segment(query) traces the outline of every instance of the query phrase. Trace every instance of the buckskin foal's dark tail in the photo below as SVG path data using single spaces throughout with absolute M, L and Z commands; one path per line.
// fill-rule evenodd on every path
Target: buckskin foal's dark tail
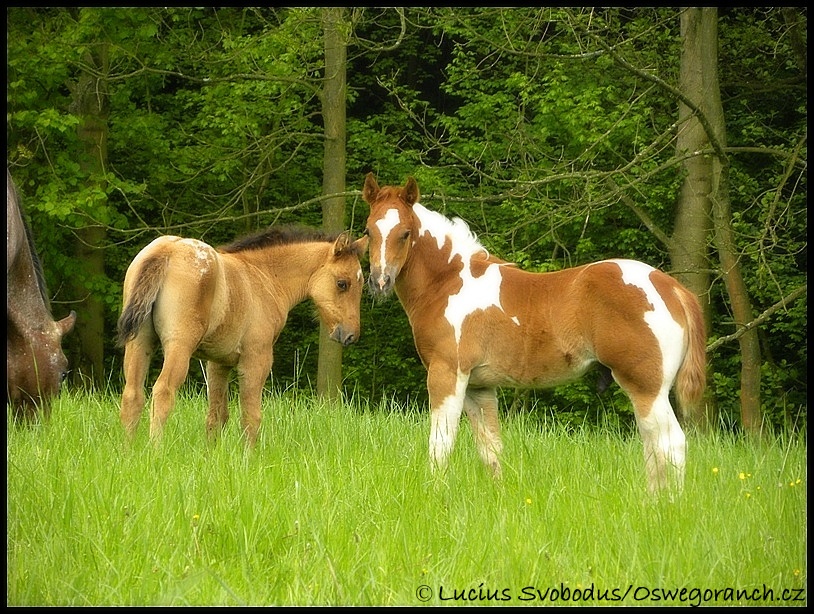
M 138 332 L 152 316 L 152 309 L 165 277 L 169 259 L 164 256 L 151 256 L 143 262 L 131 291 L 118 322 L 118 329 L 117 344 L 121 347 L 134 338 Z

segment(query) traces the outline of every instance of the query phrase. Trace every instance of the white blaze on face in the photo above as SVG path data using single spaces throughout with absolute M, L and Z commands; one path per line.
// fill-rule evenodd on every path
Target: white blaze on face
M 464 266 L 460 273 L 462 285 L 458 293 L 449 297 L 444 315 L 455 330 L 456 342 L 460 342 L 462 325 L 468 315 L 479 309 L 483 310 L 493 306 L 503 310 L 500 300 L 500 294 L 502 275 L 499 264 L 492 264 L 487 267 L 483 275 L 474 278 L 471 268 L 471 259 L 474 255 L 485 251 L 463 221 L 457 218 L 451 221 L 439 214 L 430 211 L 417 203 L 413 207 L 421 222 L 420 233 L 426 232 L 435 238 L 440 250 L 448 238 L 452 244 L 449 262 L 459 256 Z
M 627 284 L 637 286 L 644 291 L 647 299 L 654 309 L 645 313 L 644 318 L 659 342 L 666 381 L 671 381 L 678 369 L 683 358 L 683 352 L 677 352 L 673 349 L 684 346 L 684 330 L 672 317 L 663 299 L 654 286 L 649 276 L 655 269 L 647 264 L 631 260 L 615 259 L 610 261 L 618 265 L 622 272 L 622 279 Z
M 386 270 L 386 251 L 385 247 L 389 233 L 400 223 L 400 217 L 397 209 L 393 208 L 388 210 L 385 215 L 380 218 L 375 224 L 381 237 L 381 248 L 379 256 L 379 266 L 382 273 Z

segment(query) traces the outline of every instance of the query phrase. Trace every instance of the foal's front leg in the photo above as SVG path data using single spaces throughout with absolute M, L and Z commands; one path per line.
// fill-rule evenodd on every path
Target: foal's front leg
M 499 459 L 503 446 L 500 435 L 500 430 L 498 418 L 498 406 L 496 389 L 490 388 L 474 388 L 469 387 L 466 392 L 464 407 L 470 422 L 481 459 L 492 472 L 493 476 L 497 478 L 501 477 L 501 467 Z
M 255 445 L 261 422 L 261 400 L 263 386 L 270 374 L 272 361 L 271 352 L 258 351 L 251 353 L 251 357 L 238 364 L 239 390 L 243 430 L 247 445 L 251 447 Z
M 429 365 L 427 381 L 431 414 L 431 425 L 429 439 L 429 453 L 432 470 L 440 470 L 446 467 L 450 455 L 453 450 L 464 402 L 464 397 L 469 376 L 460 372 L 446 364 L 437 362 Z
M 206 423 L 207 435 L 211 442 L 218 437 L 226 424 L 229 416 L 228 401 L 228 384 L 231 367 L 218 364 L 207 360 L 206 367 L 207 379 L 208 413 Z

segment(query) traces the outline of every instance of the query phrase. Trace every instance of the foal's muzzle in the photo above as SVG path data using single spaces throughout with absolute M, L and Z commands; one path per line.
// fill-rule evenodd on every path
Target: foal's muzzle
M 350 331 L 341 325 L 337 325 L 331 333 L 330 338 L 335 341 L 346 347 L 356 342 L 359 336 L 357 332 Z
M 371 268 L 371 274 L 368 279 L 369 289 L 374 296 L 387 296 L 393 289 L 395 281 L 395 275 L 392 275 L 389 270 L 381 271 Z

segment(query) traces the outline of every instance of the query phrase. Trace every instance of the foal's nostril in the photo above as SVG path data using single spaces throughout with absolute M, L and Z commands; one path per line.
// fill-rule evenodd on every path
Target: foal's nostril
M 375 279 L 374 276 L 370 276 L 369 280 L 369 284 L 370 288 L 374 293 L 379 292 L 384 292 L 390 288 L 391 284 L 391 280 L 390 275 L 384 274 Z
M 346 333 L 344 328 L 338 325 L 331 334 L 330 337 L 332 340 L 344 346 L 348 346 L 356 342 L 358 337 L 354 332 Z

